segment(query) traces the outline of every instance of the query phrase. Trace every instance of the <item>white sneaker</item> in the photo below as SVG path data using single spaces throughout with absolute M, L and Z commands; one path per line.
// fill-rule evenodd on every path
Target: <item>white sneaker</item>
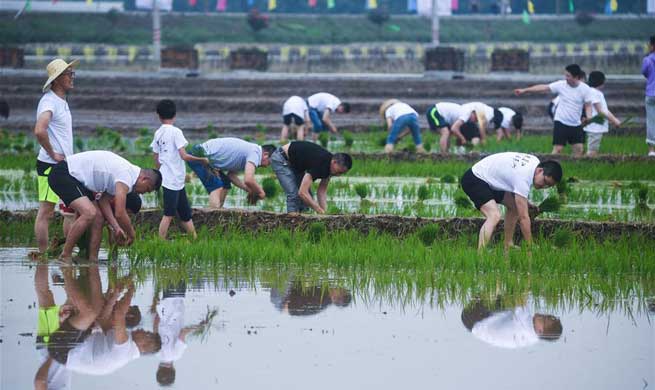
M 655 157 L 655 151 L 651 151 L 648 153 L 648 157 Z

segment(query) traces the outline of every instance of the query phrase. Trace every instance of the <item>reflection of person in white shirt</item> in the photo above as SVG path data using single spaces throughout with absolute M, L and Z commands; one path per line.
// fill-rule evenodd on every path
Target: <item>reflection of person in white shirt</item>
M 134 286 L 131 284 L 124 296 L 114 306 L 112 321 L 112 328 L 105 331 L 97 326 L 84 342 L 71 350 L 68 354 L 66 366 L 71 371 L 93 375 L 105 375 L 115 371 L 144 354 L 155 353 L 161 348 L 161 338 L 156 334 L 139 329 L 128 333 L 125 319 L 130 307 L 131 300 L 134 293 Z
M 476 338 L 496 347 L 514 349 L 534 345 L 541 340 L 554 341 L 560 338 L 562 331 L 562 326 L 560 321 L 557 317 L 546 314 L 534 314 L 527 306 L 518 306 L 511 309 L 490 310 L 484 302 L 477 300 L 464 309 L 461 316 L 463 324 Z

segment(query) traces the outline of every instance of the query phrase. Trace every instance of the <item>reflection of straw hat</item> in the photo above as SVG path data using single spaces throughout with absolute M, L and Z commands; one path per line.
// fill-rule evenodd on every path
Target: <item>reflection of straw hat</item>
M 42 91 L 45 92 L 49 89 L 52 82 L 59 76 L 68 68 L 74 66 L 78 64 L 79 60 L 75 60 L 67 64 L 64 60 L 58 58 L 50 62 L 47 66 L 48 79 L 44 85 Z
M 379 109 L 379 113 L 383 121 L 384 121 L 385 117 L 385 113 L 388 108 L 395 104 L 401 102 L 397 99 L 388 99 L 382 103 Z

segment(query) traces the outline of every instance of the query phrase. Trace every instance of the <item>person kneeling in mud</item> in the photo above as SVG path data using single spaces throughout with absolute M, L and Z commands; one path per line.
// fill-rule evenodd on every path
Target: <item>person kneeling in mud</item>
M 389 99 L 382 103 L 380 107 L 379 112 L 389 131 L 384 150 L 385 153 L 391 153 L 396 143 L 409 132 L 411 132 L 414 143 L 416 146 L 416 152 L 421 153 L 425 153 L 421 138 L 421 130 L 418 121 L 418 113 L 411 107 L 407 104 L 396 99 Z M 402 131 L 407 129 L 410 131 Z
M 461 185 L 464 191 L 474 203 L 476 208 L 482 212 L 486 219 L 479 233 L 478 249 L 482 249 L 489 242 L 494 231 L 501 218 L 498 204 L 503 204 L 506 208 L 504 228 L 505 238 L 505 248 L 509 249 L 513 244 L 513 236 L 518 222 L 524 239 L 528 244 L 532 241 L 530 217 L 528 211 L 529 207 L 536 207 L 529 204 L 528 197 L 531 187 L 538 189 L 543 189 L 551 187 L 561 181 L 563 173 L 559 163 L 551 160 L 542 162 L 535 156 L 527 154 L 512 152 L 505 152 L 491 155 L 481 160 L 466 172 L 461 179 Z
M 308 206 L 320 214 L 325 214 L 327 207 L 327 190 L 330 178 L 344 174 L 352 168 L 352 159 L 350 155 L 343 153 L 333 154 L 320 146 L 306 141 L 295 141 L 280 147 L 274 152 L 271 158 L 271 166 L 287 196 L 287 213 L 295 213 L 305 211 Z M 321 179 L 317 192 L 317 202 L 313 198 L 311 191 L 312 182 L 317 179 Z
M 118 236 L 124 236 L 125 243 L 129 245 L 135 239 L 135 233 L 125 207 L 127 194 L 133 191 L 139 194 L 155 191 L 161 187 L 162 177 L 159 171 L 152 169 L 142 169 L 110 151 L 89 151 L 73 155 L 53 167 L 48 179 L 49 185 L 60 198 L 79 215 L 70 228 L 60 258 L 65 261 L 71 261 L 73 248 L 87 229 L 91 227 L 89 249 L 89 260 L 97 261 L 104 221 L 109 216 L 104 216 L 95 197 L 95 193 L 107 193 L 115 198 L 116 225 L 111 227 L 116 231 Z
M 258 166 L 265 167 L 270 164 L 269 160 L 275 149 L 274 145 L 265 145 L 261 146 L 236 138 L 213 138 L 204 143 L 193 146 L 191 150 L 191 155 L 199 157 L 207 157 L 209 161 L 209 166 L 193 161 L 186 162 L 201 181 L 209 196 L 209 208 L 222 208 L 232 184 L 248 193 L 249 203 L 256 203 L 257 200 L 265 198 L 265 192 L 255 179 L 255 171 Z M 238 178 L 238 172 L 245 172 L 243 181 Z

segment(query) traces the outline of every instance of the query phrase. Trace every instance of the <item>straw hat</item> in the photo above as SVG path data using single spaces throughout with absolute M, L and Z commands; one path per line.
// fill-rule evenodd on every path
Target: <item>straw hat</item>
M 79 63 L 79 60 L 74 60 L 70 63 L 66 63 L 63 59 L 58 58 L 50 62 L 47 66 L 48 79 L 44 85 L 42 91 L 45 92 L 50 89 L 51 83 L 67 69 L 76 65 Z
M 397 99 L 388 99 L 382 103 L 379 109 L 379 113 L 383 121 L 385 120 L 385 113 L 388 108 L 395 104 L 401 102 Z
M 488 120 L 493 118 L 486 118 L 485 112 L 484 105 L 480 103 L 475 103 L 477 104 L 473 104 L 473 111 L 475 112 L 477 119 L 478 124 L 478 128 L 482 131 L 486 131 L 487 125 Z

